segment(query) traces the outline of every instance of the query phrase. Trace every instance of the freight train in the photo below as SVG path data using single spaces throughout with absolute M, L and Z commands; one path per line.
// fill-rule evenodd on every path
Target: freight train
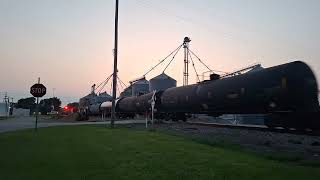
M 137 114 L 143 114 L 151 111 L 151 103 L 153 98 L 155 103 L 154 107 L 155 117 L 162 119 L 182 120 L 186 120 L 188 114 L 207 114 L 213 116 L 219 116 L 223 114 L 266 114 L 265 125 L 269 127 L 279 127 L 301 129 L 320 129 L 320 110 L 318 96 L 318 88 L 316 79 L 314 74 L 308 65 L 300 61 L 293 62 L 229 77 L 219 77 L 219 75 L 212 75 L 210 79 L 196 84 L 178 87 L 174 87 L 161 91 L 153 92 L 139 96 L 119 98 L 116 102 L 116 113 L 118 117 L 127 117 L 132 118 Z M 107 101 L 100 104 L 90 106 L 87 112 L 93 114 L 101 114 L 110 115 L 111 111 L 111 102 Z

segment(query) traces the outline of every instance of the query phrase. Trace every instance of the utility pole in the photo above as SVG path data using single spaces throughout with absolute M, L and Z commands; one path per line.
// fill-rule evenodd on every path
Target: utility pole
M 114 62 L 113 77 L 113 81 L 112 104 L 111 121 L 111 128 L 114 128 L 115 114 L 115 102 L 116 98 L 117 82 L 117 63 L 118 45 L 118 12 L 119 0 L 116 0 L 115 13 L 115 31 L 114 48 Z
M 184 64 L 183 79 L 183 86 L 189 85 L 188 84 L 188 78 L 189 74 L 188 73 L 189 57 L 189 42 L 191 42 L 190 38 L 189 37 L 185 37 L 184 40 L 183 44 L 184 52 Z

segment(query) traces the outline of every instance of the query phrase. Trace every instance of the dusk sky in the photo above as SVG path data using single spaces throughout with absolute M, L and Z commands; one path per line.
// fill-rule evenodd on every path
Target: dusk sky
M 261 63 L 264 68 L 296 60 L 301 60 L 309 64 L 317 76 L 318 82 L 320 78 L 320 52 L 319 48 L 320 38 L 320 0 L 314 0 L 168 0 L 120 0 L 119 19 L 119 76 L 126 83 L 131 80 L 141 76 L 150 68 L 181 44 L 185 36 L 191 37 L 190 49 L 198 55 L 210 68 L 228 72 L 256 63 Z M 114 23 L 114 0 L 0 0 L 0 60 L 1 64 L 0 79 L 0 92 L 6 92 L 16 100 L 21 98 L 30 96 L 29 87 L 37 81 L 37 77 L 41 77 L 41 82 L 47 86 L 47 97 L 51 97 L 53 87 L 57 97 L 61 97 L 64 103 L 76 101 L 81 97 L 89 93 L 91 85 L 100 83 L 112 73 L 113 65 Z M 165 73 L 178 80 L 178 85 L 182 85 L 183 57 L 182 50 Z M 161 66 L 155 71 L 147 75 L 147 80 L 162 72 L 164 66 Z M 190 63 L 190 83 L 196 83 L 195 74 Z M 207 70 L 194 59 L 198 72 Z M 110 92 L 110 87 L 105 89 Z

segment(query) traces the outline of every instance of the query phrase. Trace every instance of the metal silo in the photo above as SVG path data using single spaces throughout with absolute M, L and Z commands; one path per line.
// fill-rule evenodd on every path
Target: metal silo
M 96 103 L 100 103 L 99 104 L 106 101 L 111 101 L 112 100 L 112 96 L 110 96 L 107 92 L 103 92 L 99 94 L 96 98 Z
M 172 87 L 176 87 L 177 81 L 164 73 L 161 74 L 151 79 L 150 80 L 150 92 L 154 90 L 158 91 L 167 89 Z
M 149 81 L 146 80 L 146 79 L 143 79 L 139 80 L 135 82 L 131 85 L 132 87 L 132 96 L 137 96 L 148 93 L 149 91 Z
M 130 84 L 130 86 L 124 89 L 123 92 L 120 93 L 120 97 L 128 97 L 132 96 L 132 87 Z

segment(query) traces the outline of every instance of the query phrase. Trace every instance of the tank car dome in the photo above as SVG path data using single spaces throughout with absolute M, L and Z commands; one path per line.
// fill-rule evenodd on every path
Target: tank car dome
M 265 69 L 260 65 L 261 66 L 258 66 L 254 68 L 247 72 L 254 72 Z
M 177 81 L 164 73 L 161 74 L 151 79 L 150 80 L 150 91 L 156 90 L 157 91 L 164 90 L 172 87 L 176 87 Z

